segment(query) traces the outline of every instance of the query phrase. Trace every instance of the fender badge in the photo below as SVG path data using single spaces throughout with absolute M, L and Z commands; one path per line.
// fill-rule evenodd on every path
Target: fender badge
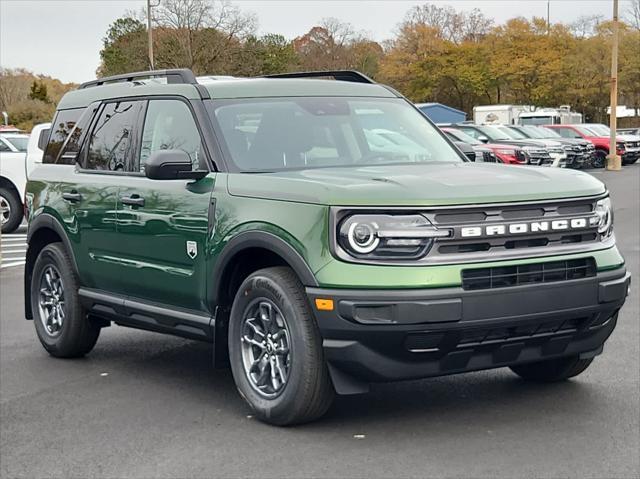
M 194 241 L 187 241 L 186 244 L 186 248 L 187 254 L 191 259 L 195 259 L 198 253 L 197 250 L 197 243 Z

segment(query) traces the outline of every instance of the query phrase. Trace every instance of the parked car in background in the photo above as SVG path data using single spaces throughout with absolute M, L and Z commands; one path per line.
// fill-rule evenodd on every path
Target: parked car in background
M 538 140 L 517 140 L 495 126 L 491 125 L 477 125 L 463 123 L 450 126 L 465 133 L 484 143 L 504 144 L 509 146 L 504 147 L 508 149 L 514 154 L 523 156 L 517 158 L 520 163 L 524 163 L 541 166 L 550 166 L 554 160 L 547 149 L 544 143 Z M 520 149 L 513 148 L 514 145 L 519 147 Z
M 624 147 L 622 155 L 624 164 L 631 164 L 636 162 L 640 157 L 640 135 L 619 133 L 616 130 L 616 141 L 623 142 Z M 599 134 L 606 136 L 610 138 L 611 132 L 609 126 L 603 124 L 589 123 L 590 124 L 585 124 L 589 129 Z
M 547 125 L 548 128 L 551 128 L 565 138 L 581 138 L 592 142 L 595 148 L 595 158 L 592 165 L 597 168 L 601 168 L 605 166 L 606 162 L 606 158 L 609 153 L 609 143 L 610 139 L 608 134 L 600 133 L 596 132 L 590 127 L 581 124 L 577 125 Z M 628 164 L 636 162 L 638 157 L 635 151 L 626 151 L 624 140 L 617 138 L 616 145 L 617 154 L 621 156 L 623 164 Z
M 29 136 L 25 134 L 15 133 L 1 133 L 0 138 L 0 225 L 2 233 L 9 233 L 15 231 L 23 220 L 23 197 L 26 183 L 25 164 L 26 153 Z
M 496 152 L 499 150 L 503 150 L 506 145 L 501 145 L 485 144 L 466 134 L 459 130 L 452 128 L 444 127 L 440 129 L 457 145 L 462 144 L 469 145 L 473 150 L 474 159 L 471 161 L 501 163 L 510 164 L 523 164 L 514 155 L 504 158 Z M 521 157 L 525 157 L 523 153 Z
M 615 131 L 619 134 L 624 134 L 640 136 L 640 127 L 635 127 L 637 128 L 619 128 Z
M 506 125 L 496 125 L 497 128 L 513 138 L 515 140 L 532 140 L 541 142 L 549 153 L 553 160 L 551 166 L 558 167 L 565 167 L 566 163 L 567 155 L 560 142 L 542 138 L 532 138 Z
M 510 129 L 527 138 L 545 140 L 550 140 L 559 143 L 566 156 L 564 163 L 566 167 L 577 169 L 590 166 L 593 153 L 595 149 L 591 143 L 586 140 L 578 139 L 565 139 L 552 130 L 547 129 L 531 125 L 518 125 L 516 126 L 509 126 Z
M 26 163 L 25 161 L 26 175 L 27 179 L 29 178 L 30 174 L 38 165 L 42 164 L 42 160 L 45 148 L 48 140 L 51 124 L 51 122 L 35 125 L 30 135 L 26 155 Z

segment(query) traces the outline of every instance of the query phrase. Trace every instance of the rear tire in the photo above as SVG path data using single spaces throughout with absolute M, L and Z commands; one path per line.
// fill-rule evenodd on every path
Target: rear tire
M 580 374 L 588 368 L 592 362 L 594 358 L 580 359 L 579 355 L 571 356 L 519 365 L 510 367 L 511 370 L 523 379 L 536 382 L 556 382 L 566 380 Z
M 62 243 L 51 243 L 41 250 L 35 262 L 31 282 L 31 302 L 36 332 L 43 347 L 53 356 L 61 358 L 82 357 L 93 349 L 100 333 L 100 326 L 88 318 L 86 312 L 80 303 L 78 293 L 78 281 L 71 261 Z
M 17 193 L 12 189 L 0 187 L 0 210 L 1 232 L 5 234 L 11 233 L 19 227 L 23 218 L 23 206 Z
M 330 380 L 323 353 L 321 336 L 302 284 L 292 270 L 286 267 L 273 267 L 260 270 L 250 275 L 241 285 L 234 300 L 230 318 L 228 340 L 230 362 L 234 379 L 239 392 L 260 420 L 274 425 L 285 426 L 313 421 L 323 415 L 331 405 L 335 393 Z

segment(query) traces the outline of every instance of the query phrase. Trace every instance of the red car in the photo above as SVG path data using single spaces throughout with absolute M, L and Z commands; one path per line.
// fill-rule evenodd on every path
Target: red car
M 610 138 L 607 136 L 601 136 L 583 125 L 578 124 L 574 125 L 568 124 L 556 124 L 554 125 L 544 125 L 548 128 L 551 128 L 563 137 L 568 138 L 581 138 L 589 141 L 596 147 L 594 163 L 593 166 L 597 168 L 601 168 L 605 166 L 606 162 L 606 158 L 609 153 L 609 146 Z M 616 145 L 617 152 L 625 161 L 625 146 L 623 141 L 618 141 Z
M 496 156 L 500 160 L 506 164 L 515 164 L 520 165 L 528 163 L 524 152 L 520 146 L 509 144 L 484 143 L 455 128 L 445 127 L 441 127 L 441 130 L 454 141 L 469 143 L 473 146 L 481 146 L 490 149 Z

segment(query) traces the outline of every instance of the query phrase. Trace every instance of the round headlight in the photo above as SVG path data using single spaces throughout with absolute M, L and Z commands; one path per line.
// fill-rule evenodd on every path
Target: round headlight
M 598 225 L 598 234 L 607 234 L 610 230 L 612 226 L 613 217 L 610 198 L 607 197 L 600 200 L 596 203 L 595 212 L 599 220 Z
M 379 243 L 379 238 L 376 237 L 376 227 L 375 223 L 354 222 L 349 227 L 347 235 L 350 247 L 355 251 L 362 254 L 368 254 L 375 250 Z

